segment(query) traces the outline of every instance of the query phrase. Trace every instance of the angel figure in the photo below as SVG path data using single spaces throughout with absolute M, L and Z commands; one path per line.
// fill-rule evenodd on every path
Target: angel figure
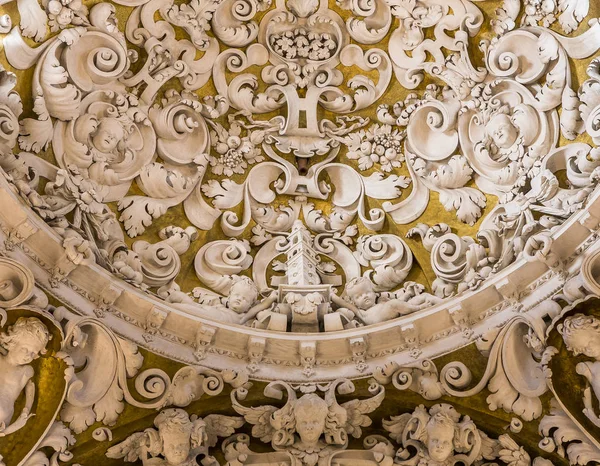
M 362 434 L 361 428 L 371 424 L 371 420 L 366 415 L 378 408 L 385 396 L 384 387 L 377 385 L 378 393 L 374 396 L 365 400 L 354 399 L 341 405 L 336 401 L 336 390 L 343 387 L 344 394 L 353 391 L 354 387 L 350 380 L 338 379 L 330 384 L 322 398 L 316 393 L 305 393 L 299 399 L 291 386 L 283 382 L 273 382 L 266 387 L 264 395 L 279 398 L 283 396 L 283 390 L 287 391 L 287 403 L 281 408 L 269 405 L 248 408 L 240 404 L 238 398 L 242 398 L 245 391 L 238 389 L 231 393 L 232 405 L 235 411 L 243 416 L 247 422 L 253 425 L 252 435 L 266 443 L 270 442 L 274 450 L 287 452 L 295 458 L 299 464 L 306 466 L 327 466 L 332 454 L 347 447 L 349 434 L 358 439 Z
M 594 362 L 588 361 L 578 363 L 576 367 L 577 373 L 584 376 L 587 380 L 592 389 L 597 400 L 600 400 L 600 319 L 593 316 L 588 316 L 581 314 L 576 314 L 565 319 L 563 323 L 558 326 L 558 330 L 561 334 L 568 350 L 573 352 L 575 356 L 582 354 L 590 358 L 594 359 Z M 592 403 L 592 394 L 589 386 L 584 390 L 584 402 L 585 408 L 583 412 L 596 426 L 600 427 L 600 418 L 595 412 Z
M 107 458 L 123 459 L 127 462 L 134 462 L 141 458 L 143 466 L 197 466 L 196 458 L 200 453 L 210 460 L 206 464 L 218 464 L 208 453 L 208 449 L 215 446 L 219 437 L 226 437 L 232 435 L 236 428 L 243 426 L 243 419 L 239 417 L 232 417 L 220 415 L 209 415 L 203 418 L 199 418 L 194 415 L 190 416 L 184 409 L 165 409 L 154 420 L 155 428 L 149 428 L 142 432 L 138 432 L 131 435 L 124 441 L 108 449 L 106 453 Z
M 497 457 L 498 445 L 497 441 L 490 439 L 476 427 L 473 421 L 467 416 L 462 417 L 451 405 L 442 403 L 435 405 L 428 410 L 422 405 L 418 406 L 413 413 L 402 414 L 383 421 L 384 429 L 390 432 L 390 437 L 402 445 L 396 455 L 397 459 L 396 463 L 401 465 L 438 466 L 449 466 L 459 462 L 467 466 L 478 464 L 483 459 L 490 460 Z
M 262 311 L 269 310 L 277 299 L 277 294 L 274 290 L 265 299 L 259 300 L 259 291 L 253 281 L 247 277 L 243 276 L 233 276 L 233 282 L 229 290 L 227 298 L 222 303 L 218 302 L 214 303 L 193 304 L 188 302 L 174 302 L 174 306 L 194 315 L 205 317 L 221 322 L 233 324 L 243 325 L 252 320 Z
M 2 383 L 0 387 L 0 437 L 10 434 L 22 428 L 32 416 L 31 412 L 35 395 L 35 387 L 32 378 L 34 374 L 34 370 L 30 363 L 46 352 L 46 346 L 51 338 L 50 334 L 46 326 L 38 319 L 34 317 L 21 317 L 4 333 L 0 334 L 0 343 L 5 353 L 0 355 L 0 374 L 2 374 Z M 25 389 L 25 406 L 17 419 L 10 425 L 14 412 L 14 404 Z
M 430 305 L 429 301 L 425 300 L 418 300 L 413 303 L 409 301 L 416 296 L 409 293 L 404 293 L 401 298 L 392 299 L 385 301 L 378 297 L 373 284 L 369 278 L 365 277 L 360 277 L 350 280 L 346 285 L 344 296 L 340 297 L 335 294 L 331 294 L 331 300 L 338 306 L 343 309 L 347 309 L 354 313 L 355 317 L 361 321 L 364 325 L 369 325 L 386 321 L 415 312 Z

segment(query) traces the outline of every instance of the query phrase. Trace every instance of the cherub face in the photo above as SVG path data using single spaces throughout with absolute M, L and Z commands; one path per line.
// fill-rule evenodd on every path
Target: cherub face
M 304 444 L 309 445 L 316 444 L 319 440 L 325 429 L 325 422 L 327 415 L 327 409 L 322 409 L 322 407 L 315 405 L 295 411 L 296 431 Z
M 176 466 L 182 464 L 187 460 L 190 453 L 190 439 L 188 433 L 178 430 L 166 430 L 160 433 L 163 441 L 163 454 L 169 465 Z
M 95 133 L 92 137 L 92 142 L 96 149 L 105 153 L 111 152 L 116 148 L 118 144 L 124 137 L 124 131 L 122 126 L 115 118 L 102 118 L 99 123 Z
M 12 347 L 9 351 L 8 356 L 13 364 L 18 365 L 26 365 L 38 358 L 40 353 L 44 350 L 45 346 L 44 342 L 32 335 L 23 335 Z
M 576 330 L 573 330 L 571 334 L 567 337 L 565 342 L 574 353 L 576 355 L 582 354 L 588 357 L 600 360 L 600 334 L 592 329 L 580 329 Z
M 513 124 L 509 116 L 504 114 L 498 114 L 490 120 L 486 127 L 486 132 L 489 137 L 491 137 L 497 147 L 501 149 L 508 149 L 514 144 L 518 136 L 518 130 Z
M 228 299 L 228 308 L 239 314 L 244 314 L 249 310 L 253 303 L 253 292 L 248 287 L 239 285 L 232 287 Z
M 350 288 L 348 295 L 351 299 L 354 305 L 356 305 L 359 309 L 366 310 L 375 305 L 377 296 L 371 284 L 365 281 L 363 281 Z
M 453 445 L 454 429 L 447 425 L 434 424 L 427 426 L 427 431 L 428 437 L 427 444 L 427 448 L 430 458 L 435 461 L 440 463 L 446 461 L 452 453 L 454 449 Z

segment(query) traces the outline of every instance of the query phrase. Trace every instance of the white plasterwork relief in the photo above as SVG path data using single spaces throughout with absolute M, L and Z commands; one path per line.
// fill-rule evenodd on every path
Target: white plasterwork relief
M 481 60 L 474 60 L 472 52 L 485 19 L 478 4 L 469 0 L 392 2 L 262 1 L 194 1 L 187 3 L 122 0 L 116 3 L 134 8 L 120 25 L 114 4 L 17 0 L 22 22 L 2 39 L 11 68 L 32 71 L 32 113 L 25 113 L 12 71 L 2 70 L 0 164 L 22 199 L 60 236 L 66 256 L 53 270 L 50 286 L 59 287 L 76 267 L 97 264 L 183 312 L 225 323 L 284 332 L 326 332 L 382 323 L 438 304 L 444 299 L 476 288 L 520 259 L 541 260 L 555 271 L 550 233 L 583 207 L 596 185 L 600 158 L 595 147 L 574 140 L 584 132 L 597 142 L 598 61 L 588 66 L 589 79 L 575 89 L 571 61 L 593 56 L 600 46 L 597 20 L 578 37 L 570 37 L 590 10 L 588 0 L 503 2 L 492 21 L 494 36 L 480 42 Z M 475 235 L 458 235 L 452 225 L 419 223 L 407 232 L 410 238 L 421 238 L 436 277 L 431 287 L 408 279 L 416 264 L 414 253 L 401 237 L 380 230 L 414 222 L 424 213 L 432 195 L 463 224 L 479 225 Z M 182 290 L 182 258 L 191 249 L 197 252 L 193 267 L 202 286 Z M 182 205 L 187 220 L 156 230 L 152 223 Z M 391 88 L 416 89 L 427 77 L 432 83 L 394 103 L 385 97 Z M 225 238 L 196 244 L 199 231 L 216 230 Z M 361 112 L 377 104 L 375 122 Z M 158 236 L 152 240 L 126 241 L 146 233 Z M 563 34 L 547 29 L 557 20 Z M 332 209 L 316 208 L 316 201 L 326 201 Z M 490 195 L 499 201 L 493 209 L 488 207 Z

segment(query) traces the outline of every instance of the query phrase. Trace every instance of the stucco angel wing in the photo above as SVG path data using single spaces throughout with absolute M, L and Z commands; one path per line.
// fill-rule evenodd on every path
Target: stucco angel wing
M 245 406 L 239 405 L 233 407 L 237 413 L 242 415 L 247 422 L 253 425 L 252 430 L 252 436 L 260 439 L 266 443 L 270 442 L 273 437 L 273 433 L 275 430 L 271 425 L 271 416 L 276 412 L 278 408 L 268 405 L 264 406 L 260 406 L 257 408 L 246 408 Z
M 389 420 L 383 420 L 383 426 L 386 431 L 390 432 L 390 437 L 400 443 L 404 443 L 404 439 L 413 439 L 421 441 L 425 438 L 425 427 L 430 417 L 427 410 L 424 405 L 419 405 L 413 413 L 408 413 L 393 417 Z
M 151 456 L 156 456 L 161 453 L 162 445 L 158 432 L 154 429 L 147 429 L 143 432 L 138 432 L 131 435 L 124 441 L 108 449 L 106 453 L 106 457 L 118 459 L 123 458 L 125 462 L 134 462 L 140 459 L 145 460 L 148 453 Z
M 257 438 L 266 443 L 271 441 L 275 430 L 271 423 L 272 416 L 279 408 L 269 405 L 257 407 L 245 407 L 238 402 L 233 391 L 231 396 L 232 400 L 232 407 L 236 412 L 244 417 L 245 421 L 253 425 L 252 432 L 252 436 Z
M 253 436 L 258 438 L 262 441 L 266 443 L 271 441 L 274 430 L 270 422 L 271 416 L 279 409 L 273 406 L 267 405 L 255 408 L 244 408 L 242 411 L 235 408 L 236 412 L 243 415 L 246 422 L 253 424 L 252 433 Z
M 244 423 L 244 418 L 231 416 L 217 415 L 209 415 L 204 418 L 206 435 L 206 445 L 209 447 L 214 447 L 218 441 L 218 437 L 228 437 L 234 434 L 236 428 L 242 427 Z
M 402 442 L 403 434 L 406 427 L 412 416 L 410 413 L 406 413 L 398 416 L 393 416 L 388 420 L 385 419 L 382 421 L 384 429 L 390 433 L 390 437 L 397 442 L 400 443 Z
M 381 386 L 377 385 L 372 391 L 377 390 L 377 394 L 370 398 L 362 400 L 358 399 L 352 400 L 342 404 L 341 407 L 345 409 L 347 414 L 347 419 L 345 429 L 348 434 L 356 438 L 360 438 L 362 435 L 362 431 L 361 427 L 366 427 L 371 425 L 372 421 L 366 414 L 372 413 L 374 411 L 380 406 L 384 399 L 385 395 L 385 389 Z

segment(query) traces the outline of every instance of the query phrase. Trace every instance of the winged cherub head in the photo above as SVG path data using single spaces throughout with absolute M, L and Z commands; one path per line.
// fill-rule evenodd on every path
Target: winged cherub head
M 264 395 L 281 400 L 287 391 L 287 403 L 281 408 L 269 405 L 250 408 L 241 405 L 238 398 L 247 396 L 245 389 L 234 390 L 231 394 L 232 406 L 236 412 L 243 415 L 246 421 L 255 426 L 252 431 L 252 435 L 260 438 L 264 443 L 270 442 L 275 450 L 280 451 L 285 450 L 302 459 L 299 464 L 314 466 L 320 458 L 324 458 L 327 454 L 344 448 L 348 443 L 348 437 L 360 438 L 362 434 L 362 427 L 370 425 L 371 421 L 367 415 L 379 407 L 385 396 L 385 391 L 381 385 L 374 386 L 372 392 L 378 394 L 366 399 L 353 399 L 340 405 L 336 399 L 338 393 L 348 394 L 354 392 L 354 385 L 348 379 L 337 379 L 324 389 L 313 385 L 310 393 L 305 393 L 297 399 L 295 388 L 284 382 L 273 382 L 265 388 Z M 323 396 L 317 394 L 319 390 L 325 392 Z
M 454 438 L 457 425 L 456 421 L 446 412 L 440 410 L 431 416 L 426 425 L 426 440 L 427 450 L 431 459 L 437 462 L 443 463 L 450 457 L 454 450 Z
M 487 437 L 477 429 L 473 421 L 467 416 L 462 417 L 450 404 L 441 403 L 433 406 L 428 410 L 424 405 L 418 406 L 413 413 L 406 413 L 383 421 L 384 429 L 390 432 L 390 436 L 402 444 L 404 448 L 411 446 L 417 450 L 416 454 L 423 459 L 424 464 L 435 466 L 455 464 L 459 460 L 467 465 L 473 464 L 482 455 L 482 443 Z
M 312 445 L 317 443 L 324 432 L 329 411 L 327 404 L 324 400 L 315 394 L 308 394 L 303 396 L 295 402 L 292 409 L 295 420 L 295 429 L 301 440 L 306 445 Z
M 168 409 L 161 412 L 155 419 L 154 423 L 158 430 L 160 438 L 162 442 L 162 452 L 168 464 L 174 466 L 180 465 L 185 462 L 188 458 L 192 449 L 192 435 L 194 438 L 195 443 L 201 444 L 204 436 L 204 424 L 201 420 L 194 422 L 191 421 L 189 416 L 183 409 Z
M 124 458 L 124 462 L 134 462 L 140 459 L 145 466 L 189 466 L 197 464 L 196 459 L 197 455 L 201 454 L 210 459 L 209 450 L 217 444 L 219 437 L 227 437 L 233 434 L 235 429 L 243 425 L 242 418 L 213 414 L 200 418 L 188 414 L 185 410 L 174 408 L 161 411 L 154 420 L 155 429 L 151 428 L 133 434 L 120 443 L 109 448 L 106 453 L 107 458 Z

